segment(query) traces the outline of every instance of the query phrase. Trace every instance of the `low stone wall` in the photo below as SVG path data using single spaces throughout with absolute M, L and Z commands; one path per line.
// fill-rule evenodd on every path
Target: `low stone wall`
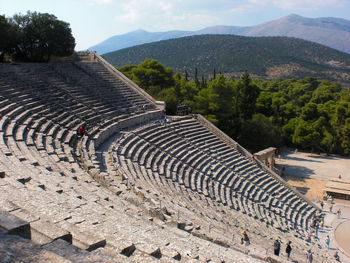
M 133 116 L 125 120 L 119 121 L 121 122 L 116 123 L 97 134 L 94 138 L 94 143 L 95 149 L 99 148 L 106 140 L 119 131 L 127 129 L 131 127 L 140 126 L 154 120 L 160 119 L 164 115 L 162 111 L 155 111 L 153 112 L 148 112 L 144 114 L 140 115 Z

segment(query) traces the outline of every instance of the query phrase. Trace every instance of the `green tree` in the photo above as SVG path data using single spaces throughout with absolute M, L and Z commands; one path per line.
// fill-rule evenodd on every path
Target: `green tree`
M 312 121 L 318 118 L 319 114 L 318 111 L 317 104 L 311 102 L 307 104 L 302 108 L 301 116 L 300 116 L 303 120 L 308 121 Z
M 196 66 L 195 68 L 194 80 L 195 82 L 196 88 L 199 89 L 200 88 L 200 84 L 198 76 L 198 70 Z
M 182 103 L 187 105 L 192 106 L 194 102 L 194 98 L 197 94 L 198 93 L 198 89 L 193 81 L 188 81 L 187 82 L 186 77 L 182 77 L 178 72 L 174 77 L 175 90 L 177 98 L 179 104 Z
M 310 123 L 300 118 L 296 126 L 295 131 L 293 135 L 293 143 L 294 143 L 298 146 L 304 149 L 310 148 L 312 151 L 320 149 L 319 148 L 319 147 L 321 140 L 321 135 L 317 127 L 314 123 Z
M 241 77 L 241 78 L 236 88 L 236 110 L 241 120 L 247 120 L 251 119 L 251 116 L 255 113 L 256 105 L 256 101 L 259 95 L 260 90 L 259 89 L 252 81 L 248 72 L 245 72 Z
M 14 51 L 17 44 L 18 38 L 18 28 L 8 19 L 4 16 L 0 16 L 0 40 L 1 38 L 0 45 L 0 62 L 4 61 L 5 55 L 5 54 L 12 55 Z
M 45 13 L 29 12 L 25 15 L 18 14 L 13 17 L 13 22 L 19 29 L 20 33 L 19 42 L 16 48 L 16 56 L 20 59 L 34 61 L 49 61 L 52 56 L 68 56 L 73 54 L 75 46 L 75 40 L 72 34 L 69 24 L 59 20 L 53 15 Z
M 176 105 L 183 104 L 191 106 L 194 113 L 199 113 L 216 125 L 230 136 L 249 149 L 256 151 L 269 146 L 279 146 L 283 144 L 288 146 L 331 153 L 350 154 L 350 89 L 342 89 L 338 84 L 327 81 L 320 81 L 314 78 L 294 79 L 283 79 L 268 80 L 256 79 L 252 80 L 246 71 L 239 79 L 227 79 L 221 74 L 207 82 L 203 77 L 197 86 L 195 79 L 189 81 L 178 73 L 174 77 L 158 62 L 153 61 L 134 66 L 126 66 L 121 69 L 125 74 L 158 99 L 166 101 L 167 105 L 167 112 L 172 114 L 176 113 Z
M 334 100 L 341 90 L 341 86 L 338 84 L 332 84 L 328 81 L 323 81 L 315 91 L 313 91 L 311 99 L 311 102 L 314 102 L 318 104 L 322 104 L 328 102 L 326 101 Z
M 130 79 L 133 80 L 133 69 L 137 67 L 137 65 L 127 65 L 123 66 L 119 68 L 116 68 Z
M 239 142 L 251 151 L 255 152 L 265 148 L 273 146 L 278 148 L 282 144 L 283 140 L 280 132 L 277 126 L 272 123 L 271 119 L 262 114 L 254 114 L 251 119 L 243 123 L 242 127 L 242 131 L 238 139 Z
M 166 105 L 166 110 L 167 114 L 175 115 L 178 102 L 175 90 L 175 88 L 173 87 L 171 88 L 162 89 L 159 93 L 156 98 L 161 101 L 165 101 Z
M 344 126 L 341 129 L 340 143 L 344 153 L 348 155 L 350 154 L 350 118 L 346 118 Z
M 126 70 L 128 77 L 141 87 L 147 91 L 151 95 L 156 97 L 162 89 L 171 88 L 174 84 L 173 73 L 172 69 L 165 67 L 156 60 L 146 59 L 137 66 L 131 66 L 120 68 L 123 73 L 125 69 Z

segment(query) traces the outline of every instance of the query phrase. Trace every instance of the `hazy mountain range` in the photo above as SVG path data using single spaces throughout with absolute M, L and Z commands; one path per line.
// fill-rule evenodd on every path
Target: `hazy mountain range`
M 325 45 L 332 48 L 348 53 L 350 53 L 350 21 L 344 19 L 328 17 L 329 18 L 308 18 L 293 14 L 291 15 L 255 26 L 248 27 L 226 26 L 217 26 L 209 27 L 196 31 L 177 31 L 155 32 L 148 32 L 143 30 L 139 30 L 124 34 L 111 37 L 88 49 L 97 51 L 99 55 L 129 47 L 146 43 L 195 35 L 214 34 L 236 35 L 247 36 L 282 36 L 295 37 Z
M 267 78 L 274 78 L 278 77 L 289 78 L 297 78 L 309 76 L 339 81 L 345 83 L 350 83 L 350 55 L 316 43 L 296 38 L 284 37 L 249 37 L 230 35 L 199 35 L 160 41 L 127 48 L 102 55 L 115 66 L 134 65 L 141 63 L 146 58 L 154 59 L 169 67 L 173 68 L 175 72 L 184 73 L 186 70 L 192 77 L 196 68 L 199 74 L 210 78 L 215 70 L 218 73 L 224 73 L 229 75 L 238 76 L 245 70 L 258 77 Z

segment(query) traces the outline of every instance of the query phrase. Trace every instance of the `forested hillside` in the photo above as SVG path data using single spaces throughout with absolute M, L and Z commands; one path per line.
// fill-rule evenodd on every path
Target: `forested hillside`
M 228 78 L 222 75 L 216 75 L 210 81 L 196 75 L 192 76 L 193 80 L 189 80 L 188 76 L 181 76 L 178 72 L 174 77 L 172 68 L 166 68 L 156 61 L 148 59 L 137 65 L 121 66 L 120 70 L 140 86 L 157 99 L 166 101 L 168 114 L 175 114 L 178 105 L 183 104 L 190 106 L 194 113 L 200 113 L 241 144 L 254 152 L 270 146 L 280 147 L 284 145 L 321 152 L 345 154 L 350 154 L 350 90 L 342 88 L 337 83 L 310 77 L 299 79 L 278 79 L 272 80 L 252 79 L 247 71 L 237 78 Z
M 350 40 L 350 20 L 332 17 L 310 18 L 292 14 L 287 16 L 261 24 L 254 26 L 246 27 L 236 26 L 222 25 L 207 27 L 197 31 L 182 31 L 148 32 L 144 30 L 138 30 L 124 34 L 113 36 L 96 45 L 89 48 L 91 50 L 96 50 L 99 54 L 103 54 L 138 45 L 148 43 L 164 40 L 196 35 L 215 34 L 235 35 L 246 36 L 277 36 L 294 37 L 318 43 L 350 54 L 350 45 L 348 44 Z
M 198 70 L 198 74 L 206 76 L 212 75 L 214 71 L 225 74 L 238 76 L 247 69 L 252 75 L 266 78 L 283 77 L 294 77 L 298 78 L 302 77 L 311 76 L 346 82 L 350 82 L 350 55 L 335 50 L 318 44 L 294 38 L 278 37 L 244 37 L 225 35 L 206 35 L 202 36 L 195 36 L 175 39 L 146 44 L 109 53 L 103 56 L 111 63 L 116 66 L 121 66 L 131 64 L 138 64 L 146 58 L 154 59 L 169 67 L 173 68 L 177 72 L 193 74 L 196 68 Z

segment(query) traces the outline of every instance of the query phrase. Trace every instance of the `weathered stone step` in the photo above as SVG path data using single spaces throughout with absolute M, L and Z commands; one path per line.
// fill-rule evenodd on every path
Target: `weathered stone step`
M 78 227 L 72 224 L 68 223 L 64 221 L 59 223 L 60 228 L 61 227 L 65 230 L 71 233 L 72 237 L 72 244 L 77 247 L 83 249 L 90 251 L 92 251 L 100 247 L 104 247 L 106 244 L 106 239 L 94 233 L 89 233 L 91 232 L 83 230 Z
M 28 222 L 23 220 L 7 211 L 0 211 L 0 230 L 8 234 L 22 236 L 23 238 L 30 239 L 30 226 Z
M 31 223 L 30 224 L 31 234 L 31 238 L 34 242 L 43 245 L 41 244 L 46 244 L 58 239 L 61 239 L 67 241 L 68 243 L 72 243 L 72 234 L 67 231 L 62 229 L 63 228 L 58 227 L 52 223 L 42 219 L 38 220 Z

